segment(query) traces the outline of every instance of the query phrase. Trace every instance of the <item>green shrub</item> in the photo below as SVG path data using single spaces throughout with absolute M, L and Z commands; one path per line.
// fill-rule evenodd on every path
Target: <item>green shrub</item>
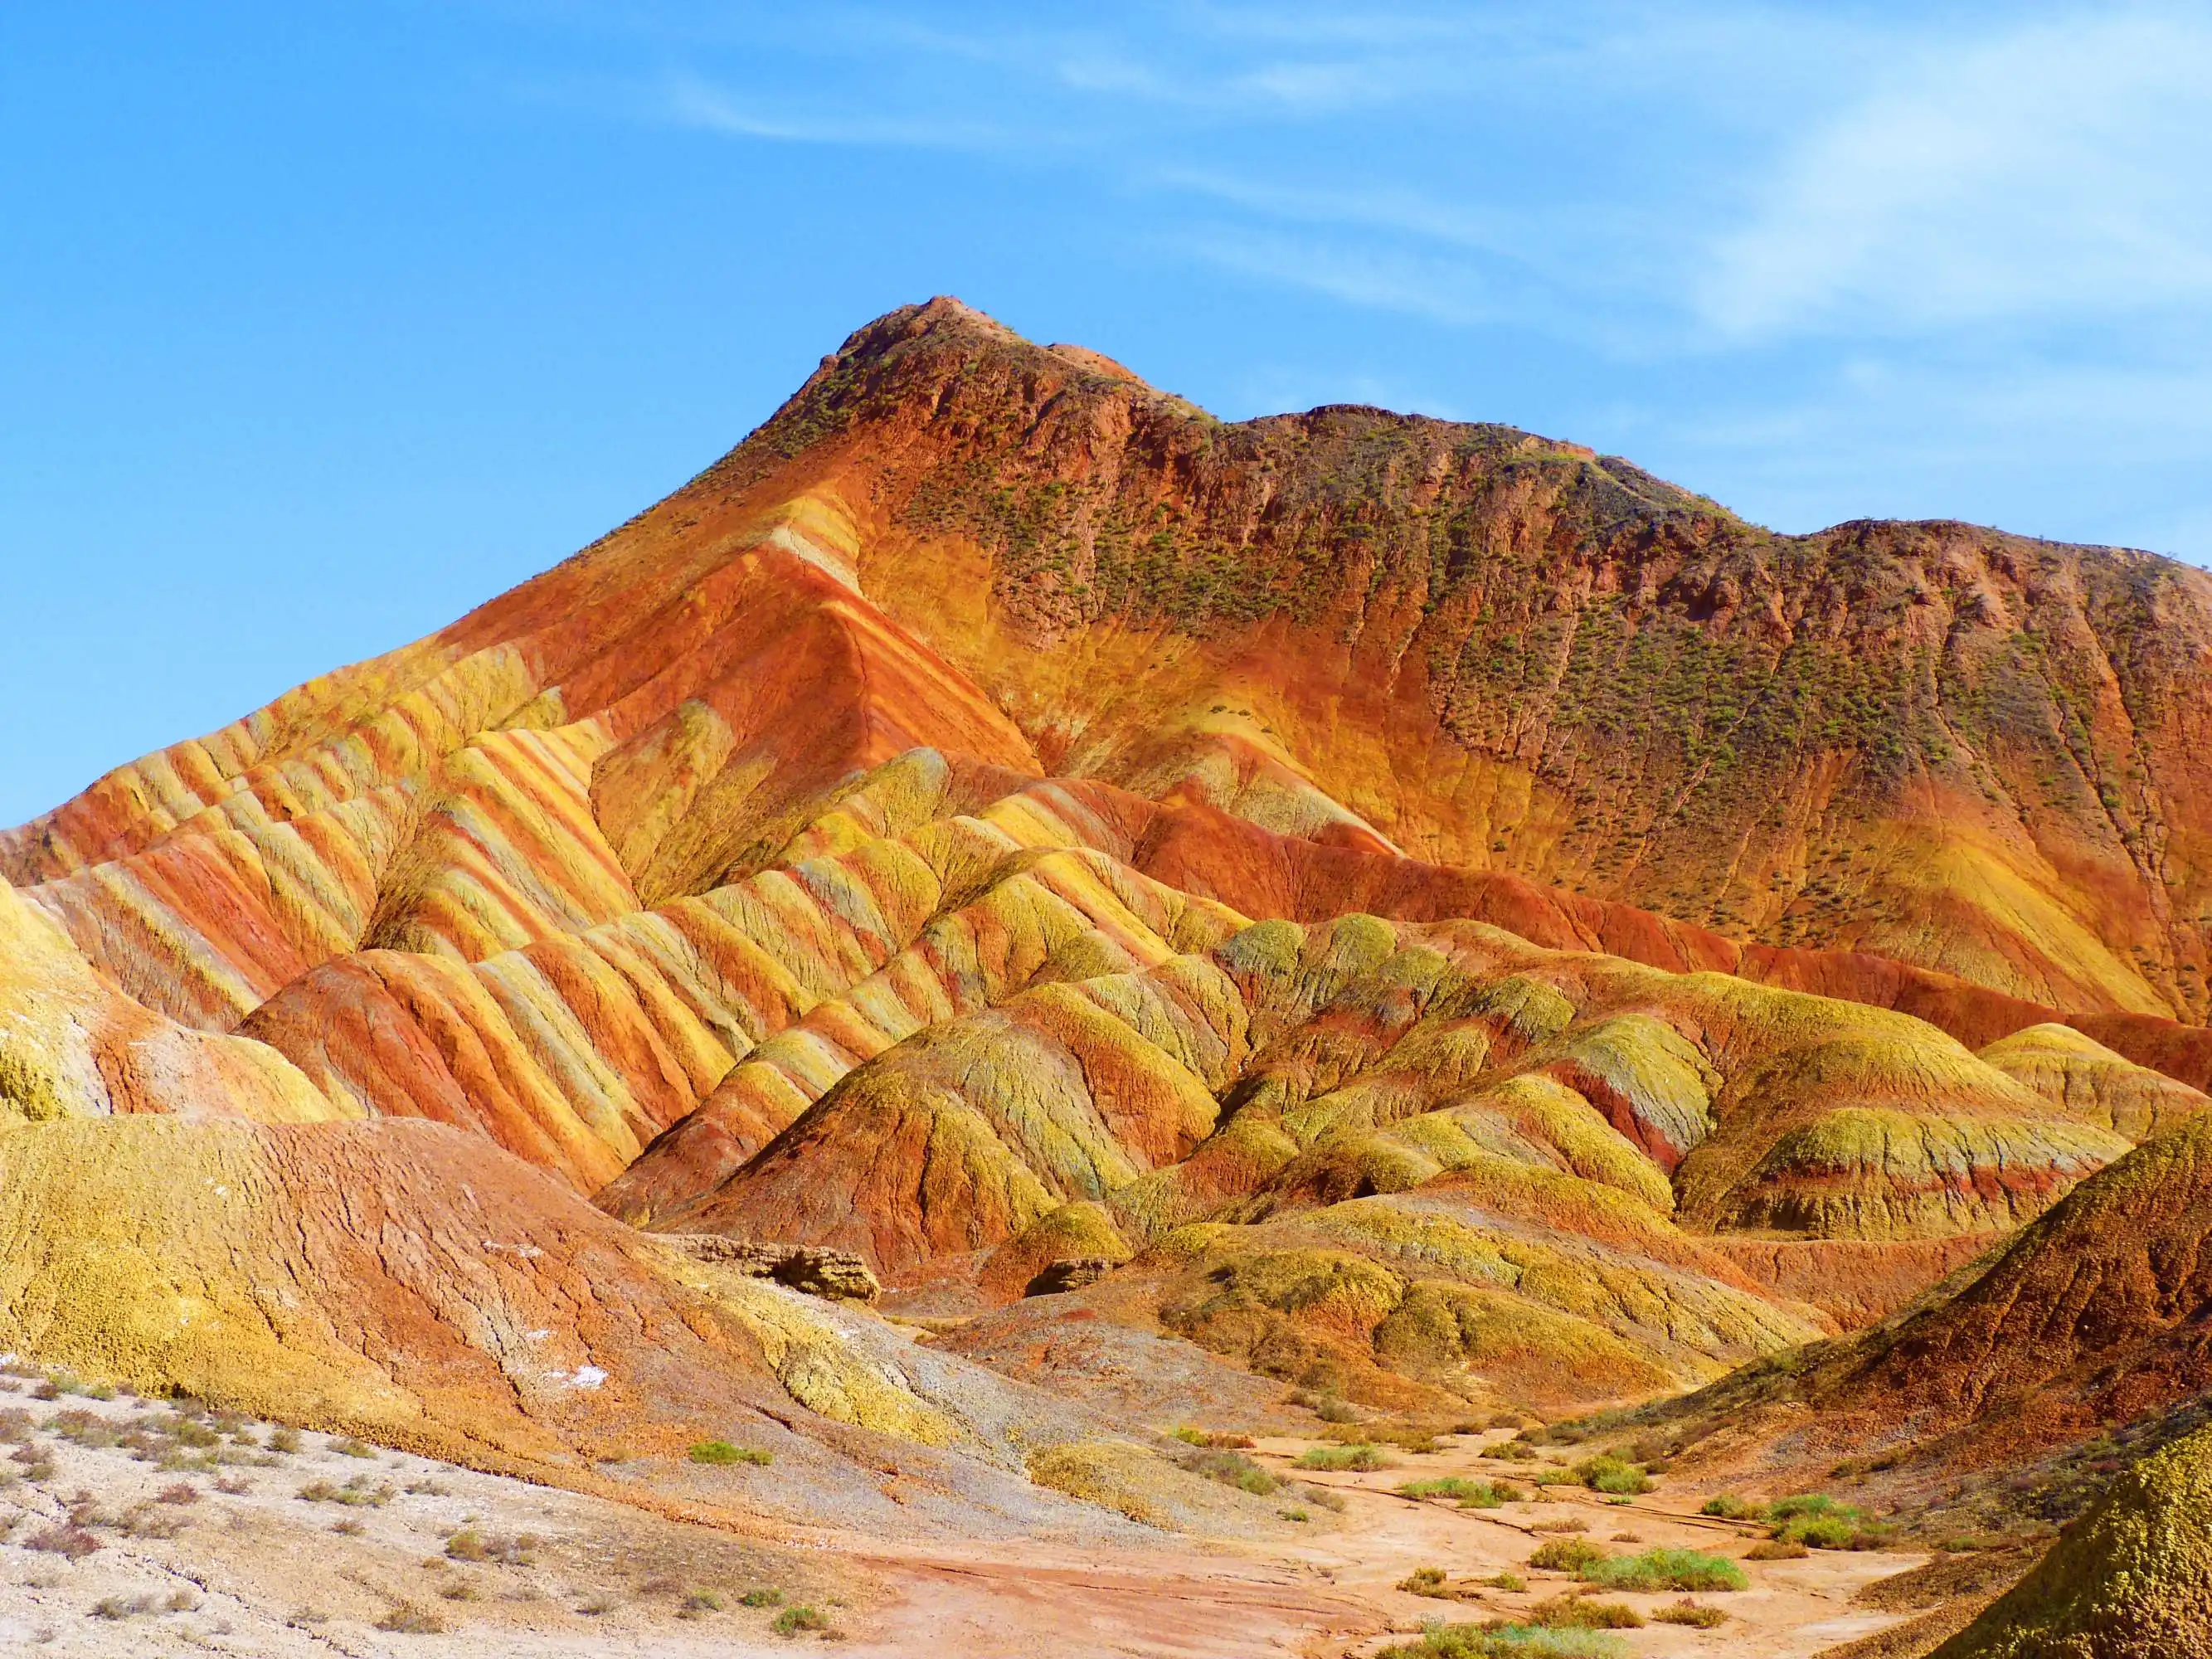
M 1767 1540 L 1755 1544 L 1745 1553 L 1744 1559 L 1758 1561 L 1803 1559 L 1810 1553 L 1805 1544 L 1793 1540 Z
M 1712 1629 L 1725 1622 L 1727 1615 L 1718 1608 L 1699 1604 L 1686 1597 L 1682 1601 L 1655 1611 L 1652 1617 L 1657 1622 L 1702 1629 Z
M 1216 1432 L 1187 1425 L 1174 1430 L 1173 1438 L 1198 1448 L 1237 1450 L 1250 1450 L 1256 1444 L 1251 1437 L 1241 1434 Z
M 1857 1514 L 1856 1508 L 1825 1493 L 1809 1492 L 1790 1495 L 1774 1501 L 1769 1507 L 1770 1516 L 1776 1521 L 1786 1520 L 1800 1515 L 1817 1515 L 1836 1513 Z
M 1532 1569 L 1583 1574 L 1596 1565 L 1609 1559 L 1605 1551 L 1586 1540 L 1579 1537 L 1561 1537 L 1549 1540 L 1539 1547 L 1527 1563 Z
M 385 1632 L 415 1634 L 428 1634 L 442 1632 L 447 1628 L 442 1619 L 430 1610 L 404 1602 L 396 1604 L 375 1621 L 375 1628 Z
M 483 1534 L 465 1526 L 447 1535 L 443 1553 L 452 1560 L 471 1562 L 493 1562 L 511 1565 L 531 1565 L 540 1540 L 533 1534 L 522 1534 L 511 1537 Z
M 1384 1649 L 1375 1659 L 1622 1659 L 1627 1649 L 1619 1638 L 1601 1632 L 1546 1627 L 1517 1623 L 1489 1626 L 1462 1625 L 1429 1626 L 1419 1641 Z
M 1728 1519 L 1758 1520 L 1765 1518 L 1767 1514 L 1765 1507 L 1747 1499 L 1729 1494 L 1723 1494 L 1710 1498 L 1700 1507 L 1699 1514 Z
M 1255 1496 L 1271 1496 L 1281 1483 L 1265 1468 L 1237 1452 L 1230 1450 L 1206 1450 L 1186 1455 L 1182 1461 L 1183 1468 L 1210 1480 L 1232 1486 Z
M 1575 1477 L 1592 1490 L 1607 1494 L 1634 1495 L 1651 1492 L 1654 1484 L 1643 1470 L 1611 1454 L 1600 1454 L 1578 1462 L 1574 1468 Z
M 785 1608 L 774 1620 L 771 1628 L 779 1635 L 789 1635 L 807 1632 L 823 1632 L 830 1629 L 831 1621 L 828 1615 L 810 1606 L 798 1605 Z
M 1462 1508 L 1490 1508 L 1522 1499 L 1522 1494 L 1509 1483 L 1448 1476 L 1402 1483 L 1395 1489 L 1400 1495 L 1419 1498 L 1446 1498 L 1456 1500 Z
M 1526 1589 L 1525 1581 L 1518 1575 L 1509 1571 L 1504 1571 L 1479 1581 L 1483 1586 L 1516 1594 Z
M 1819 1492 L 1787 1497 L 1771 1505 L 1767 1517 L 1772 1524 L 1772 1539 L 1824 1550 L 1852 1550 L 1880 1548 L 1889 1540 L 1887 1530 L 1872 1522 L 1862 1510 Z
M 1782 1535 L 1790 1540 L 1802 1543 L 1811 1548 L 1835 1550 L 1847 1549 L 1860 1530 L 1855 1522 L 1843 1516 L 1808 1516 L 1792 1522 Z
M 773 1454 L 761 1449 L 738 1446 L 722 1440 L 708 1440 L 696 1443 L 690 1447 L 689 1455 L 691 1462 L 700 1464 L 722 1466 L 741 1464 L 768 1466 L 773 1462 Z
M 1582 1573 L 1589 1582 L 1612 1589 L 1640 1591 L 1734 1591 L 1746 1589 L 1749 1581 L 1740 1567 L 1725 1558 L 1690 1549 L 1657 1548 L 1634 1556 L 1614 1558 L 1593 1564 Z
M 1311 1447 L 1300 1455 L 1295 1465 L 1297 1468 L 1318 1471 L 1369 1471 L 1388 1467 L 1388 1461 L 1372 1444 L 1357 1443 L 1349 1445 Z
M 1632 1608 L 1622 1603 L 1595 1601 L 1581 1595 L 1553 1595 L 1528 1610 L 1527 1621 L 1549 1629 L 1607 1630 L 1642 1628 L 1645 1620 Z
M 396 1495 L 395 1489 L 387 1482 L 371 1486 L 365 1475 L 356 1475 L 341 1486 L 322 1480 L 310 1481 L 300 1488 L 297 1496 L 303 1501 L 335 1503 L 349 1507 L 382 1507 Z
M 1358 1443 L 1387 1446 L 1414 1455 L 1432 1455 L 1440 1449 L 1432 1432 L 1411 1425 L 1365 1423 L 1352 1426 L 1333 1426 L 1324 1431 L 1326 1437 L 1344 1443 Z

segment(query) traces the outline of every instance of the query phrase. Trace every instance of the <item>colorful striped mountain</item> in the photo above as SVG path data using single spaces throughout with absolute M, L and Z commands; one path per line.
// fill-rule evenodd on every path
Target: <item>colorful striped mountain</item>
M 1880 1327 L 1842 1394 L 1965 1419 L 2048 1335 L 2022 1311 L 2069 1294 L 2050 1262 L 2113 1252 L 2148 1322 L 2116 1352 L 2160 1408 L 2201 1378 L 2173 1330 L 2212 1292 L 2198 1270 L 2124 1249 L 2129 1193 L 2180 1156 L 2212 1078 L 2212 580 L 2163 559 L 1930 522 L 1775 535 L 1618 459 L 1523 433 L 1338 406 L 1227 426 L 1089 350 L 1035 344 L 943 298 L 856 332 L 769 422 L 695 481 L 563 563 L 421 641 L 308 683 L 219 732 L 131 763 L 0 841 L 1 1235 L 0 1343 L 269 1408 L 279 1382 L 343 1423 L 539 1461 L 600 1456 L 629 1411 L 684 1432 L 657 1378 L 682 1365 L 704 1411 L 788 1407 L 928 1450 L 991 1438 L 938 1391 L 884 1382 L 854 1319 L 805 1324 L 653 1237 L 705 1233 L 857 1252 L 911 1315 L 1006 1310 L 1056 1262 L 1102 1263 L 1091 1311 L 1281 1382 L 1401 1411 L 1579 1410 L 1713 1382 L 1737 1367 Z M 2090 1432 L 2126 1389 L 2103 1376 L 2049 1395 L 2056 1433 Z M 494 1283 L 559 1363 L 467 1317 Z M 1893 1333 L 1884 1322 L 1980 1258 L 1989 1275 Z M 423 1260 L 361 1255 L 373 1229 L 434 1243 Z M 471 1257 L 475 1236 L 512 1236 L 513 1261 Z M 273 1315 L 266 1275 L 313 1304 Z

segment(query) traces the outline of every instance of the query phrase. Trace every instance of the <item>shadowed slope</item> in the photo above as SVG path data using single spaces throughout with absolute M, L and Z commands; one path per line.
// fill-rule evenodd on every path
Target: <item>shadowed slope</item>
M 1855 1412 L 1951 1424 L 1994 1417 L 2002 1435 L 2047 1443 L 2091 1431 L 2099 1423 L 2128 1420 L 2212 1386 L 2212 1114 L 2198 1114 L 2095 1175 L 2013 1241 L 1973 1285 L 1911 1321 L 1818 1395 L 1823 1401 Z
M 1849 1451 L 1879 1459 L 1887 1486 L 1924 1492 L 1930 1480 L 2027 1462 L 2191 1401 L 2212 1385 L 2212 1111 L 2196 1114 L 2083 1181 L 2038 1218 L 1988 1252 L 1973 1270 L 1911 1312 L 1853 1340 L 1817 1349 L 1780 1367 L 1753 1368 L 1658 1413 L 1695 1425 L 1691 1440 L 1712 1439 L 1699 1455 L 1734 1462 L 1747 1457 L 1788 1481 Z

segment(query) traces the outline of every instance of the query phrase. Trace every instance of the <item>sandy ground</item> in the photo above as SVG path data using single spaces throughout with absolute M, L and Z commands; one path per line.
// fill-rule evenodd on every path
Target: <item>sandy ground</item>
M 201 1416 L 180 1445 L 169 1406 L 132 1399 L 34 1398 L 34 1379 L 0 1379 L 0 1431 L 11 1435 L 0 1462 L 0 1651 L 113 1656 L 198 1652 L 245 1656 L 622 1656 L 793 1655 L 824 1644 L 841 1655 L 1015 1659 L 1122 1655 L 1170 1659 L 1363 1655 L 1430 1620 L 1508 1616 L 1568 1583 L 1524 1567 L 1546 1525 L 1580 1518 L 1601 1543 L 1628 1532 L 1644 1545 L 1685 1544 L 1741 1556 L 1750 1534 L 1670 1510 L 1662 1493 L 1619 1507 L 1589 1497 L 1474 1511 L 1394 1495 L 1401 1480 L 1449 1473 L 1519 1474 L 1464 1437 L 1379 1472 L 1298 1476 L 1338 1492 L 1346 1507 L 1296 1541 L 1211 1546 L 1174 1540 L 1156 1551 L 1007 1543 L 890 1546 L 843 1533 L 787 1534 L 771 1542 L 664 1519 L 619 1504 L 302 1433 L 295 1442 L 264 1424 Z M 1630 1654 L 1795 1659 L 1897 1620 L 1850 1606 L 1852 1590 L 1920 1557 L 1818 1553 L 1802 1561 L 1748 1564 L 1753 1589 L 1698 1599 L 1725 1607 L 1729 1621 L 1711 1632 L 1662 1626 L 1623 1633 Z M 1396 1581 L 1427 1565 L 1459 1577 L 1521 1571 L 1528 1589 L 1449 1604 L 1397 1591 Z M 1269 1438 L 1253 1455 L 1279 1469 L 1310 1442 Z M 1676 1597 L 1607 1594 L 1647 1612 Z M 82 1555 L 44 1547 L 75 1539 Z
M 1436 1455 L 1390 1454 L 1395 1466 L 1376 1472 L 1296 1475 L 1338 1492 L 1348 1505 L 1337 1528 L 1294 1553 L 1312 1571 L 1384 1614 L 1401 1636 L 1432 1621 L 1473 1622 L 1513 1616 L 1574 1586 L 1568 1574 L 1537 1572 L 1525 1565 L 1532 1553 L 1562 1525 L 1580 1521 L 1583 1536 L 1619 1554 L 1661 1547 L 1692 1548 L 1738 1559 L 1752 1583 L 1744 1592 L 1698 1595 L 1695 1601 L 1722 1609 L 1728 1621 L 1711 1632 L 1661 1625 L 1620 1633 L 1629 1652 L 1639 1656 L 1727 1655 L 1729 1659 L 1804 1659 L 1822 1649 L 1901 1622 L 1899 1616 L 1851 1607 L 1851 1595 L 1864 1584 L 1925 1562 L 1920 1554 L 1817 1552 L 1799 1561 L 1744 1562 L 1740 1558 L 1764 1531 L 1695 1515 L 1696 1503 L 1656 1492 L 1621 1504 L 1570 1487 L 1551 1486 L 1552 1501 L 1467 1510 L 1444 1500 L 1413 1501 L 1394 1493 L 1401 1482 L 1454 1474 L 1498 1478 L 1528 1491 L 1528 1466 L 1485 1458 L 1480 1447 L 1510 1437 L 1496 1433 L 1482 1439 L 1444 1437 Z M 1468 1601 L 1443 1602 L 1398 1591 L 1396 1583 L 1420 1566 L 1441 1567 L 1454 1581 L 1514 1572 L 1527 1583 L 1521 1593 L 1485 1589 Z M 1265 1465 L 1282 1472 L 1311 1442 L 1265 1438 L 1254 1455 Z M 1681 1595 L 1607 1590 L 1597 1599 L 1626 1604 L 1647 1617 Z

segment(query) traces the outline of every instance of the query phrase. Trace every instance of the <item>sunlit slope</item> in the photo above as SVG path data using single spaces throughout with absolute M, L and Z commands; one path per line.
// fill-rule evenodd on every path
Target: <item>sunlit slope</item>
M 434 1125 L 372 1123 L 270 1127 L 137 1117 L 0 1129 L 0 1346 L 160 1396 L 178 1390 L 228 1407 L 623 1494 L 895 1528 L 1082 1522 L 1054 1495 L 1030 1485 L 1024 1461 L 1040 1448 L 1097 1432 L 1084 1418 L 977 1368 L 917 1349 L 873 1320 L 688 1259 L 597 1212 L 562 1187 L 472 1135 Z M 775 1475 L 747 1481 L 692 1468 L 687 1449 L 710 1437 L 770 1452 Z
M 0 1099 L 12 1119 L 106 1113 L 431 1121 L 380 1140 L 373 1178 L 399 1182 L 445 1131 L 515 1155 L 620 1223 L 853 1248 L 902 1291 L 989 1306 L 1070 1255 L 1121 1262 L 1119 1309 L 1279 1376 L 1332 1368 L 1377 1398 L 1611 1399 L 1708 1378 L 1747 1358 L 1885 1316 L 2151 1136 L 2186 1132 L 2212 1074 L 2203 1012 L 2206 578 L 2148 556 L 2041 544 L 1957 526 L 1868 525 L 1777 538 L 1627 465 L 1522 433 L 1338 408 L 1229 426 L 1082 351 L 1036 346 L 951 301 L 864 328 L 760 432 L 666 501 L 429 639 L 314 681 L 222 732 L 122 768 L 0 845 Z M 252 1140 L 242 1128 L 180 1149 L 179 1167 Z
M 2203 1659 L 2212 1653 L 2212 1429 L 2181 1439 L 2124 1474 L 2088 1513 L 2071 1524 L 2043 1562 L 1966 1630 L 1937 1649 L 1932 1659 Z
M 1674 975 L 1601 956 L 1543 951 L 1479 923 L 1408 925 L 1353 916 L 1316 930 L 1268 921 L 1137 967 L 1006 986 L 1000 997 L 816 1077 L 817 1095 L 759 1152 L 716 1122 L 720 1091 L 601 1194 L 615 1211 L 652 1226 L 811 1241 L 860 1250 L 896 1283 L 957 1275 L 1004 1297 L 1054 1255 L 1105 1255 L 1158 1288 L 1152 1316 L 1249 1361 L 1314 1346 L 1304 1364 L 1351 1364 L 1387 1396 L 1393 1376 L 1479 1397 L 1609 1398 L 1694 1380 L 1820 1333 L 1824 1271 L 1846 1319 L 1866 1315 L 1857 1279 L 1884 1271 L 1908 1294 L 2044 1207 L 2129 1143 L 1995 1070 L 1945 1035 L 1905 1016 L 1709 975 Z M 938 955 L 946 982 L 989 983 L 958 957 Z M 1313 1274 L 1351 1274 L 1342 1296 L 1314 1289 Z
M 420 644 L 309 684 L 221 733 L 147 757 L 5 840 L 0 863 L 135 995 L 183 1019 L 228 1026 L 301 969 L 343 950 L 392 945 L 472 959 L 703 890 L 775 850 L 808 791 L 917 743 L 1028 770 L 1090 775 L 1327 845 L 1526 875 L 1774 945 L 1847 946 L 1935 968 L 2052 1008 L 2178 1012 L 2203 1007 L 2206 577 L 2151 556 L 2030 542 L 1956 525 L 1851 525 L 1811 538 L 1776 538 L 1626 464 L 1524 434 L 1340 408 L 1226 426 L 1083 355 L 1036 347 L 951 301 L 895 313 L 854 337 L 772 422 L 714 470 L 581 555 Z
M 165 1113 L 183 1116 L 238 1116 L 272 1122 L 302 1121 L 349 1115 L 319 1092 L 282 1054 L 263 1044 L 182 1027 L 121 994 L 77 954 L 60 930 L 4 883 L 0 883 L 0 1126 L 112 1114 Z
M 1967 1271 L 1911 1310 L 1850 1339 L 1797 1356 L 1785 1367 L 1747 1370 L 1668 1411 L 1694 1427 L 1705 1457 L 1762 1463 L 1780 1481 L 1802 1478 L 1808 1465 L 1853 1455 L 1876 1461 L 1890 1486 L 1925 1492 L 1929 1483 L 2023 1462 L 2194 1404 L 2212 1384 L 2212 1112 L 2197 1112 L 2079 1182 L 2041 1216 L 1983 1252 Z
M 1852 525 L 1809 538 L 1776 538 L 1626 465 L 1520 433 L 1338 408 L 1224 427 L 1181 401 L 1042 351 L 945 302 L 863 330 L 761 435 L 709 478 L 734 487 L 782 453 L 825 457 L 845 500 L 872 500 L 861 582 L 1009 708 L 1053 765 L 1223 807 L 1279 830 L 1459 865 L 1502 867 L 1784 944 L 1855 945 L 2056 1005 L 2171 1010 L 2202 1006 L 2201 736 L 2212 587 L 2202 573 L 2146 556 L 2058 547 L 1954 525 Z
M 225 732 L 124 768 L 52 814 L 0 839 L 0 865 L 92 961 L 139 1001 L 203 1029 L 228 1030 L 299 975 L 342 953 L 384 948 L 465 963 L 573 933 L 744 872 L 784 843 L 839 780 L 923 743 L 985 764 L 1035 765 L 1024 738 L 964 680 L 854 592 L 833 551 L 793 528 L 803 502 L 701 551 L 647 559 L 605 543 L 424 643 L 313 684 Z

